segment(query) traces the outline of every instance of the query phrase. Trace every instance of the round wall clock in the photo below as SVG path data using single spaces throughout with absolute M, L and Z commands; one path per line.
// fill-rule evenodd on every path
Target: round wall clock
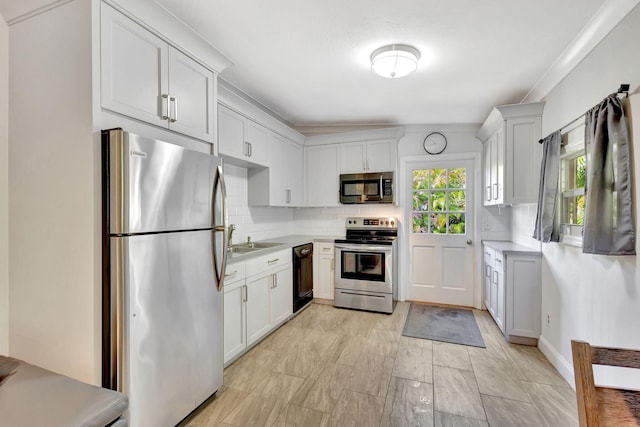
M 423 144 L 424 150 L 428 153 L 433 155 L 442 153 L 445 149 L 447 145 L 447 141 L 445 136 L 441 133 L 437 132 L 432 132 L 425 137 Z

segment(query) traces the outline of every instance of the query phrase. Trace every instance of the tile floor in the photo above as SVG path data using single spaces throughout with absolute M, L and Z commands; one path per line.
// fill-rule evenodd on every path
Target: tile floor
M 410 304 L 400 302 L 392 315 L 337 309 L 328 305 L 313 304 L 226 369 L 223 386 L 211 400 L 181 425 L 191 427 L 234 426 L 533 426 L 578 426 L 574 392 L 536 348 L 507 344 L 487 312 L 474 311 L 486 345 L 485 349 L 406 337 L 401 334 Z

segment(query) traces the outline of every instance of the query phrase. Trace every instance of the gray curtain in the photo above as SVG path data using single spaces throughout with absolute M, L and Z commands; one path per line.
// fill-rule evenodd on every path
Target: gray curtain
M 557 131 L 543 139 L 543 156 L 541 164 L 540 179 L 536 220 L 533 238 L 542 242 L 559 242 L 559 219 L 557 213 L 560 160 L 561 132 Z
M 587 174 L 586 195 L 583 235 L 583 253 L 614 255 L 635 255 L 635 235 L 632 211 L 629 136 L 622 104 L 616 95 L 612 94 L 585 114 L 585 145 Z

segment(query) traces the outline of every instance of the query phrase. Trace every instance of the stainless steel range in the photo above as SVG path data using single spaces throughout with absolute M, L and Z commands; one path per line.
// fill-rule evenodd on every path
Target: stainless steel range
M 334 305 L 338 307 L 392 313 L 397 299 L 397 248 L 398 222 L 396 218 L 351 218 L 346 219 L 346 239 L 335 239 L 335 258 Z

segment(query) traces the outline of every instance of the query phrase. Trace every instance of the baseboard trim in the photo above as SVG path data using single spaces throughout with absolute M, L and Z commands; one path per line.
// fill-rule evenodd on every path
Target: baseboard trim
M 547 358 L 553 366 L 557 369 L 560 374 L 571 386 L 575 391 L 575 382 L 573 368 L 571 364 L 558 352 L 544 336 L 540 336 L 538 343 L 538 347 L 540 350 Z

